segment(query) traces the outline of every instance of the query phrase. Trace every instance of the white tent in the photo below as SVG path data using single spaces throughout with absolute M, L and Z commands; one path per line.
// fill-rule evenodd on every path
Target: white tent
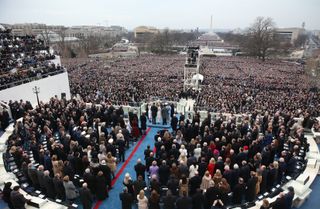
M 204 79 L 204 76 L 200 74 L 195 74 L 192 78 L 192 80 L 199 81 L 200 79 L 201 83 Z
M 0 24 L 0 31 L 5 31 L 5 27 Z

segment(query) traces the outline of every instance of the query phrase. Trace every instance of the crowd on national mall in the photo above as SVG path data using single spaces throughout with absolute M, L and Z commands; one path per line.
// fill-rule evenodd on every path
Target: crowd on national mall
M 7 150 L 3 157 L 5 161 L 13 161 L 19 172 L 20 180 L 30 185 L 30 193 L 38 189 L 50 199 L 59 199 L 68 204 L 80 201 L 84 209 L 92 208 L 94 201 L 108 199 L 119 163 L 127 161 L 129 149 L 146 134 L 147 125 L 153 123 L 167 124 L 171 127 L 159 131 L 152 139 L 142 158 L 134 163 L 135 175 L 126 174 L 122 180 L 123 190 L 119 194 L 123 209 L 129 209 L 137 205 L 139 209 L 172 209 L 207 209 L 224 208 L 228 205 L 240 205 L 246 202 L 253 202 L 260 195 L 270 191 L 275 186 L 284 182 L 287 176 L 293 176 L 297 174 L 298 153 L 301 148 L 308 149 L 303 130 L 313 125 L 313 118 L 319 115 L 319 92 L 312 88 L 309 77 L 305 73 L 302 65 L 274 60 L 259 61 L 253 58 L 225 57 L 203 58 L 200 69 L 205 78 L 198 96 L 195 91 L 182 92 L 184 58 L 177 55 L 142 55 L 134 59 L 118 59 L 111 61 L 99 59 L 81 59 L 63 60 L 63 65 L 68 71 L 73 98 L 69 100 L 53 97 L 48 103 L 40 102 L 40 105 L 33 106 L 27 101 L 10 101 L 9 105 L 14 123 L 14 131 L 7 141 Z M 0 46 L 9 53 L 2 53 L 0 66 L 2 75 L 1 79 L 5 83 L 16 75 L 14 71 L 23 72 L 34 69 L 39 63 L 46 66 L 51 55 L 37 54 L 39 46 L 42 50 L 43 44 L 32 37 L 20 38 L 2 32 Z M 172 104 L 180 98 L 190 96 L 196 99 L 195 109 L 221 113 L 213 120 L 210 114 L 201 119 L 197 110 L 191 118 L 182 114 L 176 114 L 176 106 Z M 3 189 L 3 199 L 11 209 L 24 208 L 24 204 L 29 201 L 19 193 L 20 186 L 13 187 L 9 181 Z M 281 193 L 275 202 L 271 204 L 265 199 L 261 208 L 290 209 L 294 195 L 294 189 L 290 186 L 288 194 Z M 125 115 L 121 105 L 138 105 L 142 102 L 148 102 L 147 107 L 140 116 L 135 111 Z M 10 124 L 9 112 L 3 111 L 0 115 L 1 126 L 3 130 Z M 294 117 L 304 117 L 301 127 Z M 28 73 L 18 75 L 19 79 L 29 77 Z M 240 121 L 235 116 L 239 113 L 243 115 Z M 167 103 L 152 103 L 158 99 Z M 224 116 L 224 112 L 232 113 L 228 117 Z M 21 50 L 32 53 L 21 54 Z M 34 164 L 30 159 L 31 155 L 34 159 Z M 319 130 L 319 124 L 314 125 Z

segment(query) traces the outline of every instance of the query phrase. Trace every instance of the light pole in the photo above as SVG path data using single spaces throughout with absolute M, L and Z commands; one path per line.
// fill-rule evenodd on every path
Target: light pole
M 40 107 L 39 96 L 38 95 L 40 92 L 40 87 L 35 86 L 35 87 L 32 88 L 34 94 L 35 93 L 36 94 L 38 106 Z

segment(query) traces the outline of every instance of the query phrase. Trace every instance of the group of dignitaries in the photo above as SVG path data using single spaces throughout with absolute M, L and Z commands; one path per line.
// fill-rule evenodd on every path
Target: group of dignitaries
M 144 162 L 140 158 L 135 166 L 136 176 L 132 177 L 127 173 L 123 183 L 124 189 L 120 196 L 123 209 L 131 209 L 133 203 L 137 202 L 139 209 L 156 208 L 175 209 L 203 209 L 224 208 L 228 205 L 239 205 L 256 200 L 257 196 L 271 191 L 275 186 L 284 182 L 286 176 L 292 176 L 296 174 L 296 167 L 300 148 L 307 147 L 302 128 L 294 119 L 292 115 L 286 115 L 279 112 L 271 116 L 267 113 L 249 116 L 243 116 L 241 122 L 237 122 L 236 117 L 232 114 L 227 117 L 220 115 L 216 121 L 211 121 L 210 114 L 200 125 L 200 117 L 196 114 L 191 121 L 180 116 L 179 125 L 172 133 L 167 130 L 159 131 L 154 137 L 154 149 L 149 146 L 144 152 L 145 157 Z M 280 193 L 277 201 L 270 203 L 264 198 L 261 208 L 290 209 L 294 195 L 294 189 L 290 186 L 288 194 Z
M 135 166 L 136 176 L 132 178 L 128 172 L 123 181 L 124 189 L 120 196 L 124 208 L 131 208 L 133 203 L 137 203 L 139 209 L 154 208 L 160 208 L 160 201 L 164 208 L 191 209 L 200 209 L 221 208 L 231 204 L 241 205 L 245 202 L 252 202 L 256 200 L 257 195 L 270 191 L 275 185 L 282 183 L 286 176 L 293 176 L 297 172 L 296 167 L 300 148 L 306 146 L 303 129 L 294 119 L 293 115 L 278 112 L 272 115 L 266 112 L 242 116 L 240 121 L 233 113 L 228 116 L 219 115 L 214 121 L 210 114 L 200 123 L 200 115 L 196 113 L 192 118 L 187 118 L 182 114 L 179 118 L 174 114 L 172 118 L 172 132 L 165 130 L 159 131 L 154 137 L 154 146 L 149 146 L 144 152 L 145 158 L 139 160 Z M 48 104 L 41 103 L 40 107 L 32 108 L 20 101 L 19 106 L 23 111 L 23 120 L 16 122 L 14 133 L 8 138 L 7 157 L 13 158 L 18 168 L 26 178 L 27 182 L 35 189 L 39 190 L 50 199 L 60 199 L 69 204 L 79 198 L 84 208 L 91 208 L 95 199 L 102 200 L 108 197 L 108 191 L 112 188 L 118 161 L 125 161 L 125 150 L 140 134 L 145 132 L 147 118 L 144 113 L 140 118 L 140 130 L 138 126 L 138 116 L 132 112 L 128 116 L 128 122 L 124 121 L 122 108 L 116 109 L 111 105 L 103 104 L 87 104 L 74 99 L 69 101 L 52 98 Z M 281 208 L 291 208 L 292 193 L 280 194 L 279 205 L 286 205 Z M 14 208 L 14 192 L 7 188 L 8 205 Z M 277 201 L 271 206 L 277 209 Z M 30 160 L 31 152 L 34 162 Z M 28 201 L 21 198 L 21 202 Z
M 87 104 L 77 100 L 67 100 L 55 98 L 51 99 L 49 103 L 40 103 L 40 107 L 31 108 L 25 101 L 14 102 L 23 116 L 21 120 L 15 121 L 13 134 L 8 139 L 5 160 L 12 158 L 19 171 L 23 176 L 20 182 L 30 184 L 25 190 L 32 193 L 37 189 L 48 198 L 53 200 L 58 199 L 68 205 L 74 203 L 79 197 L 84 209 L 90 208 L 95 200 L 103 200 L 108 197 L 108 192 L 112 187 L 112 182 L 119 162 L 124 162 L 126 158 L 126 151 L 141 134 L 145 132 L 147 118 L 140 123 L 143 127 L 138 127 L 138 118 L 136 113 L 132 112 L 126 117 L 122 108 L 115 108 L 111 105 L 104 104 L 100 105 Z M 8 182 L 6 192 L 7 196 L 6 201 L 10 208 L 21 208 L 15 206 L 12 189 Z M 27 201 L 21 198 L 21 206 Z M 141 116 L 141 121 L 145 117 Z

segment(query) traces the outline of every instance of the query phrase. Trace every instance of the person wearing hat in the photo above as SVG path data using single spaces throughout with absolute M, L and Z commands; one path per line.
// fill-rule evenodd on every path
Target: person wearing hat
M 123 192 L 119 194 L 119 197 L 121 201 L 122 205 L 122 209 L 132 209 L 133 199 L 133 195 L 128 192 L 128 188 L 126 187 L 124 187 L 123 190 Z

